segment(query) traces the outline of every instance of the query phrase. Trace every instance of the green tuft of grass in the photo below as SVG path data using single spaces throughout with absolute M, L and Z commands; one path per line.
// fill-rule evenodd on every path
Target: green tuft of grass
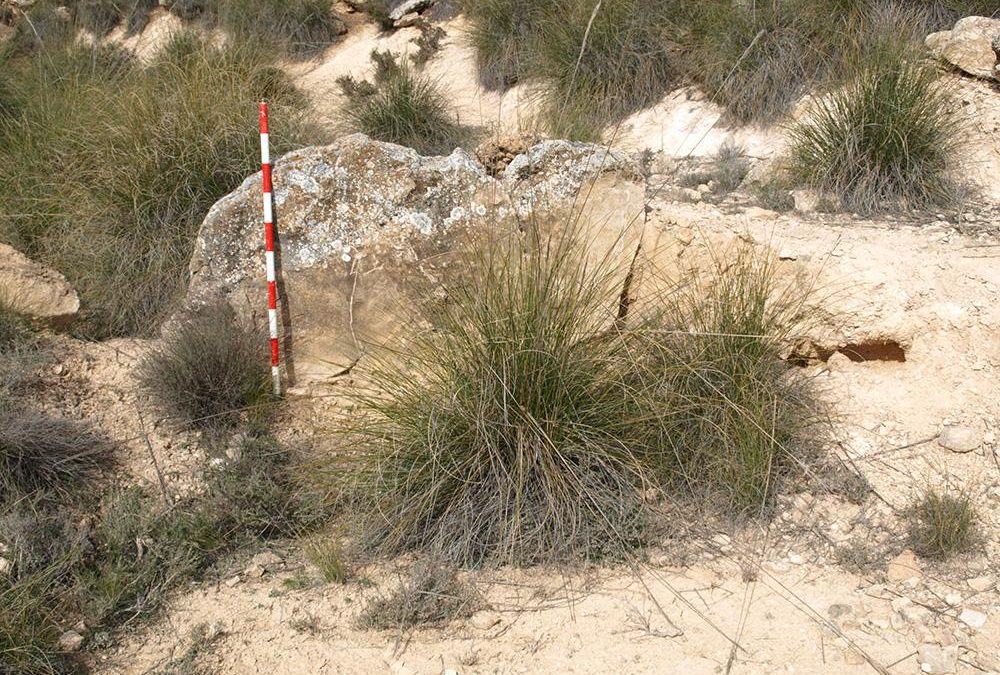
M 555 4 L 554 0 L 466 0 L 464 8 L 469 24 L 467 39 L 475 53 L 480 81 L 487 89 L 505 89 L 530 74 L 530 65 L 533 59 L 532 52 L 536 47 L 544 17 Z
M 343 110 L 349 130 L 363 133 L 377 140 L 408 146 L 425 155 L 447 154 L 474 139 L 474 130 L 460 125 L 453 116 L 446 98 L 435 81 L 423 74 L 415 71 L 406 63 L 398 60 L 391 53 L 375 51 L 371 52 L 375 70 L 372 81 L 358 81 L 348 76 L 339 77 L 338 83 L 346 98 Z
M 197 229 L 212 203 L 237 187 L 256 167 L 255 102 L 266 97 L 275 107 L 274 153 L 322 138 L 308 117 L 306 102 L 260 48 L 234 42 L 220 48 L 191 33 L 177 35 L 151 63 L 142 67 L 120 49 L 74 45 L 8 61 L 11 85 L 21 104 L 18 116 L 0 118 L 0 176 L 10 188 L 0 198 L 2 209 L 17 216 L 0 223 L 0 238 L 65 275 L 81 295 L 82 310 L 75 331 L 90 338 L 152 334 L 182 291 Z
M 204 18 L 209 18 L 231 38 L 241 41 L 252 41 L 268 48 L 279 48 L 292 57 L 304 57 L 317 54 L 335 42 L 344 31 L 343 23 L 333 8 L 333 0 L 219 0 L 205 3 L 205 10 L 200 14 Z
M 363 629 L 378 630 L 407 630 L 419 627 L 440 626 L 456 619 L 470 616 L 482 605 L 482 600 L 474 588 L 459 579 L 456 570 L 445 561 L 430 558 L 417 561 L 411 569 L 410 578 L 387 596 L 376 598 L 369 602 L 358 617 L 358 623 Z
M 370 393 L 358 395 L 359 422 L 345 430 L 354 461 L 364 546 L 381 553 L 427 549 L 459 564 L 519 564 L 620 555 L 641 545 L 657 513 L 646 497 L 648 490 L 698 498 L 737 515 L 765 515 L 774 493 L 809 460 L 805 438 L 815 405 L 806 386 L 781 362 L 779 345 L 797 321 L 799 295 L 778 292 L 773 266 L 758 254 L 742 253 L 703 276 L 684 278 L 673 296 L 648 302 L 645 311 L 622 316 L 621 287 L 627 271 L 607 261 L 596 263 L 576 235 L 544 236 L 537 225 L 527 224 L 523 235 L 491 234 L 466 254 L 471 272 L 449 281 L 438 295 L 448 300 L 424 308 L 433 330 L 420 332 L 407 342 L 404 367 L 390 356 L 373 368 Z
M 266 353 L 266 337 L 262 328 L 239 318 L 225 301 L 219 301 L 180 319 L 139 364 L 139 384 L 163 415 L 197 429 L 234 429 L 245 419 L 263 419 L 271 402 L 270 389 L 270 373 Z
M 932 559 L 945 560 L 975 548 L 979 542 L 979 517 L 970 495 L 963 492 L 942 491 L 929 487 L 922 495 L 911 504 L 907 514 L 909 522 L 908 534 L 911 548 L 920 556 Z
M 866 64 L 850 84 L 816 101 L 807 118 L 791 126 L 790 172 L 792 180 L 836 197 L 849 209 L 864 213 L 903 209 L 926 209 L 953 204 L 961 196 L 953 171 L 959 128 L 948 93 L 936 80 L 936 74 L 925 65 L 898 53 L 894 58 L 887 54 Z
M 306 554 L 309 560 L 320 572 L 324 580 L 329 583 L 345 583 L 352 575 L 351 567 L 346 557 L 346 552 L 338 540 L 319 539 L 310 543 L 306 549 Z

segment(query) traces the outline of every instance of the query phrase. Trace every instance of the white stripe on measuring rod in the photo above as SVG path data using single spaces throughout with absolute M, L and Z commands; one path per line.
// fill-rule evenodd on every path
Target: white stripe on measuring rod
M 266 281 L 276 281 L 275 268 L 275 259 L 273 251 L 265 251 L 266 273 Z
M 270 164 L 269 143 L 269 133 L 261 133 L 260 138 L 261 148 L 261 152 L 262 164 Z
M 278 337 L 278 326 L 277 311 L 274 309 L 268 309 L 269 337 L 274 338 Z
M 272 194 L 266 191 L 263 195 L 263 200 L 264 222 L 267 223 L 273 223 L 273 215 Z
M 278 366 L 272 366 L 272 374 L 273 388 L 275 395 L 280 396 L 281 390 L 280 371 Z

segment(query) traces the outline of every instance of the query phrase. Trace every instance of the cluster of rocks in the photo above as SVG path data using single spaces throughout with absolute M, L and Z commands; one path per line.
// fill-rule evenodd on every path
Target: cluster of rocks
M 925 41 L 926 46 L 934 55 L 963 72 L 978 78 L 990 80 L 1000 80 L 1000 19 L 975 16 L 960 19 L 951 30 L 938 32 L 928 35 Z

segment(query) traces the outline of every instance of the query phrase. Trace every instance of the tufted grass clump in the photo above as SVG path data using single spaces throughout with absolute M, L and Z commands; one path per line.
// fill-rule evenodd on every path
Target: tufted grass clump
M 261 49 L 232 41 L 220 48 L 193 34 L 181 32 L 146 66 L 119 48 L 76 45 L 46 48 L 43 53 L 9 59 L 5 64 L 19 114 L 0 117 L 0 177 L 9 187 L 0 198 L 0 207 L 13 216 L 0 224 L 0 239 L 63 273 L 81 295 L 81 313 L 73 331 L 90 338 L 153 334 L 184 287 L 196 232 L 211 205 L 238 185 L 255 167 L 256 142 L 253 132 L 257 99 L 268 98 L 275 107 L 274 153 L 324 137 L 310 121 L 307 103 Z
M 267 48 L 281 50 L 293 57 L 307 57 L 317 54 L 335 42 L 344 31 L 342 21 L 334 8 L 332 0 L 205 0 L 199 3 L 187 2 L 181 12 L 189 17 L 198 16 L 211 25 L 220 28 L 230 37 L 238 41 L 254 42 Z
M 938 83 L 935 72 L 921 63 L 904 57 L 892 58 L 890 53 L 865 65 L 849 85 L 815 101 L 807 118 L 791 126 L 790 171 L 793 180 L 838 198 L 847 208 L 864 213 L 901 209 L 924 209 L 953 204 L 961 195 L 953 171 L 960 129 L 947 91 Z
M 0 501 L 22 494 L 28 494 L 41 490 L 64 491 L 77 488 L 92 481 L 102 468 L 108 466 L 110 443 L 85 422 L 67 419 L 21 406 L 10 407 L 0 406 Z
M 467 39 L 475 54 L 480 81 L 487 89 L 506 89 L 530 74 L 534 51 L 540 38 L 541 27 L 547 15 L 556 4 L 553 0 L 466 0 L 464 7 L 469 24 Z
M 266 337 L 262 328 L 239 318 L 223 300 L 196 311 L 180 320 L 140 363 L 139 370 L 140 385 L 164 416 L 196 429 L 235 429 L 246 417 L 263 419 L 270 403 L 270 375 L 266 353 Z
M 466 144 L 474 138 L 475 132 L 459 123 L 450 109 L 446 97 L 436 82 L 387 52 L 376 51 L 371 54 L 375 67 L 372 81 L 358 81 L 348 76 L 339 77 L 338 84 L 346 98 L 343 110 L 349 130 L 363 133 L 377 140 L 408 146 L 425 155 L 450 154 L 455 148 Z
M 799 295 L 777 293 L 773 266 L 747 252 L 699 278 L 684 278 L 675 294 L 647 302 L 642 313 L 621 302 L 621 285 L 628 269 L 587 255 L 578 237 L 542 235 L 530 224 L 523 235 L 495 235 L 468 255 L 472 272 L 441 289 L 446 301 L 425 308 L 432 330 L 418 332 L 403 350 L 405 366 L 389 358 L 373 370 L 370 393 L 358 395 L 360 422 L 346 430 L 359 501 L 364 545 L 378 553 L 427 550 L 459 564 L 523 564 L 622 555 L 642 545 L 659 515 L 649 492 L 679 499 L 694 498 L 735 516 L 765 516 L 776 490 L 809 462 L 806 436 L 816 409 L 808 390 L 780 360 L 779 344 L 795 324 Z
M 917 554 L 930 559 L 944 560 L 972 550 L 979 542 L 979 517 L 971 497 L 968 493 L 929 488 L 911 504 L 908 512 L 910 545 Z

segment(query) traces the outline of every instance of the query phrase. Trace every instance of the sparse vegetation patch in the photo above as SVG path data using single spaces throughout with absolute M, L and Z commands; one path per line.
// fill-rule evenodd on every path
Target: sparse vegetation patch
M 338 79 L 338 83 L 347 100 L 343 110 L 348 120 L 348 129 L 366 134 L 374 139 L 412 147 L 422 154 L 448 154 L 474 137 L 474 131 L 461 125 L 454 117 L 443 93 L 435 82 L 388 52 L 373 51 L 372 57 L 375 67 L 372 81 L 359 81 L 346 75 Z
M 908 512 L 909 524 L 909 535 L 911 546 L 915 552 L 924 557 L 943 560 L 971 550 L 978 544 L 979 530 L 978 514 L 969 494 L 950 490 L 940 490 L 929 488 L 917 499 L 912 503 Z

